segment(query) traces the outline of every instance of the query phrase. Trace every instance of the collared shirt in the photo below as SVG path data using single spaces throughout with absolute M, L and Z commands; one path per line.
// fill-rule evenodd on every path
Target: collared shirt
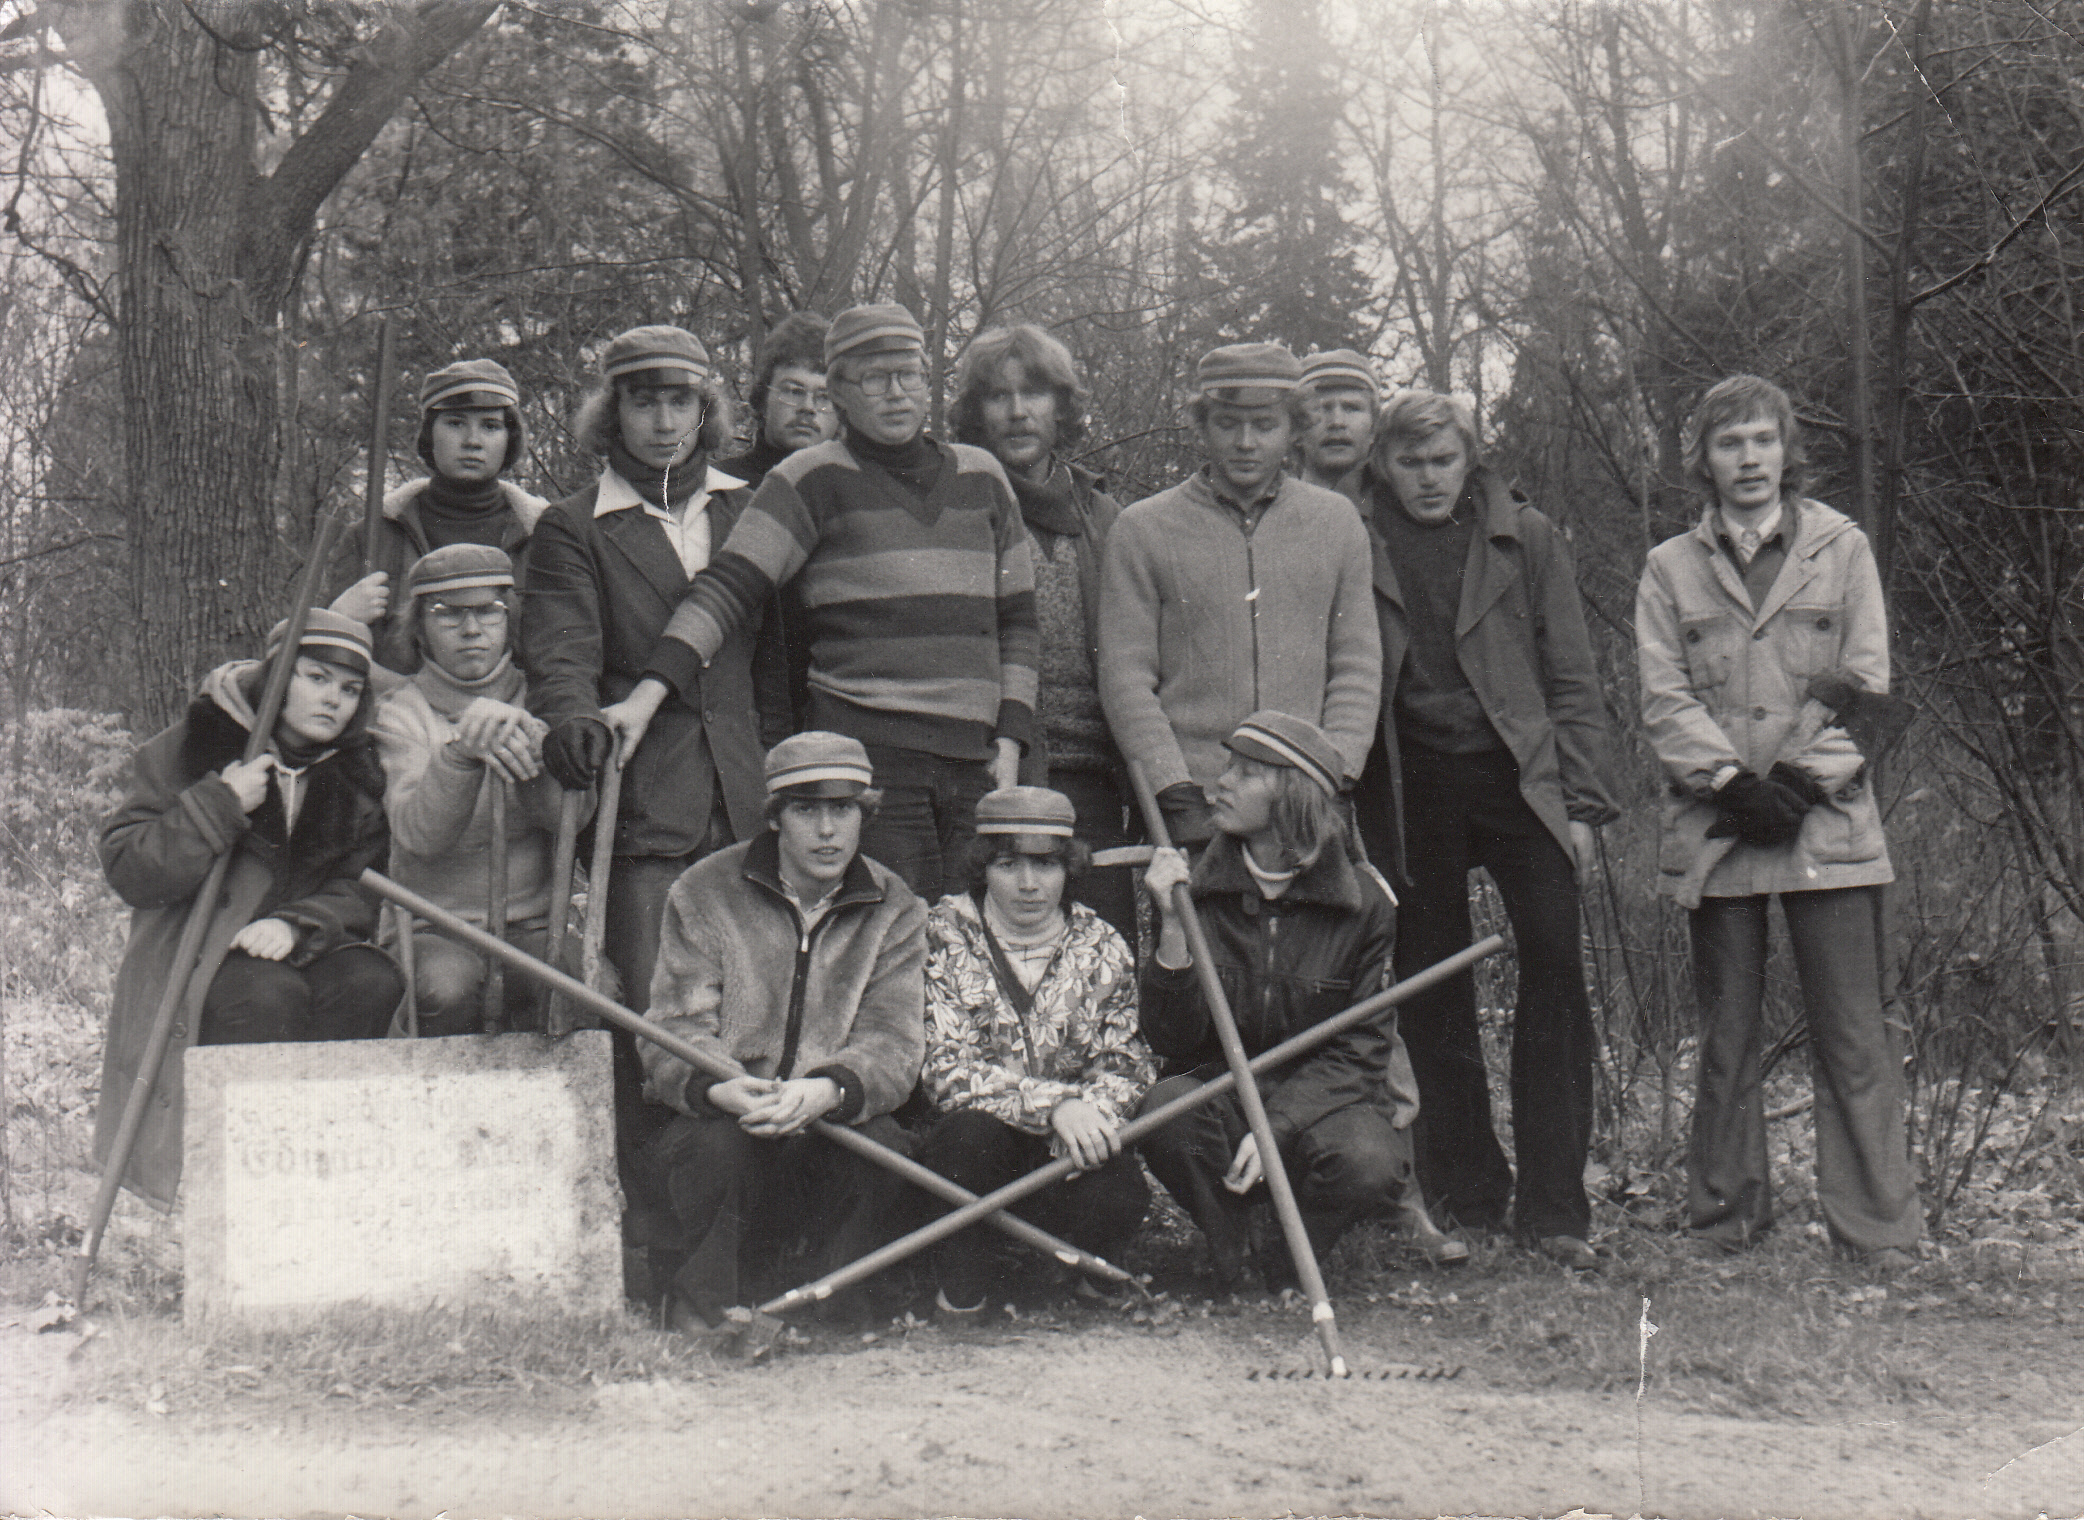
M 797 911 L 801 924 L 802 933 L 805 939 L 821 920 L 830 912 L 845 881 L 844 875 L 833 883 L 821 896 L 808 905 L 804 903 L 786 877 L 778 874 L 783 894 Z
M 1286 467 L 1278 468 L 1259 493 L 1249 502 L 1240 501 L 1229 489 L 1211 465 L 1203 465 L 1202 472 L 1212 494 L 1218 502 L 1238 512 L 1245 520 L 1248 527 L 1255 526 L 1257 518 L 1277 497 L 1287 476 Z
M 713 544 L 713 527 L 706 509 L 712 496 L 721 491 L 742 488 L 746 483 L 709 465 L 702 486 L 688 498 L 677 514 L 667 511 L 641 496 L 612 466 L 604 466 L 597 493 L 595 518 L 637 506 L 660 523 L 686 574 L 691 578 L 709 565 Z
M 1747 534 L 1732 536 L 1729 518 L 1718 510 L 1716 517 L 1716 534 L 1719 544 L 1735 566 L 1754 610 L 1762 603 L 1777 578 L 1798 528 L 1795 510 L 1789 503 L 1776 505 L 1758 527 Z
M 1773 540 L 1780 528 L 1784 514 L 1784 505 L 1776 502 L 1769 512 L 1750 530 L 1739 530 L 1726 510 L 1718 510 L 1719 532 L 1726 542 L 1733 546 L 1733 555 L 1741 568 L 1747 567 L 1762 547 Z

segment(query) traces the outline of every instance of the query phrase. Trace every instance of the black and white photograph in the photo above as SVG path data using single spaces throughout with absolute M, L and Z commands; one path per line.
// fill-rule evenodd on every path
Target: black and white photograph
M 0 0 L 0 1516 L 481 1518 L 1542 1516 L 1544 1520 L 2084 1520 L 2084 0 Z

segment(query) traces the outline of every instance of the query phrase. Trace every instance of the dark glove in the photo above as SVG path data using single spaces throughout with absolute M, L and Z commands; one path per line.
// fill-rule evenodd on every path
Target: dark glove
M 1805 811 L 1827 800 L 1828 794 L 1820 784 L 1807 773 L 1783 760 L 1774 764 L 1766 775 L 1768 782 L 1780 787 L 1791 795 Z
M 1735 837 L 1745 844 L 1772 849 L 1794 842 L 1808 807 L 1789 789 L 1747 770 L 1731 778 L 1713 797 L 1721 813 L 1706 831 L 1706 838 Z
M 594 786 L 612 754 L 613 736 L 607 725 L 598 718 L 581 716 L 563 719 L 552 728 L 544 741 L 542 756 L 544 764 L 565 790 L 582 791 Z
M 1185 848 L 1208 843 L 1214 832 L 1211 809 L 1201 786 L 1190 780 L 1168 785 L 1156 797 L 1174 846 Z

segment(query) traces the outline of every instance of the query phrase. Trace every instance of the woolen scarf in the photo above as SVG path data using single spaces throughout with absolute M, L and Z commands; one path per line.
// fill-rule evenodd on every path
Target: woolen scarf
M 647 465 L 634 458 L 618 436 L 610 440 L 607 457 L 612 466 L 645 501 L 669 511 L 684 504 L 703 484 L 707 476 L 707 459 L 700 449 L 686 460 L 667 469 Z

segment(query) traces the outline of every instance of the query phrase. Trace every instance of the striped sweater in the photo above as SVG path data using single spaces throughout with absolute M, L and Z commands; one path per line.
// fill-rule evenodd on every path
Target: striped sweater
M 1039 642 L 1030 551 L 1015 499 L 997 459 L 979 448 L 937 443 L 943 466 L 925 498 L 835 440 L 794 453 L 772 469 L 708 568 L 698 575 L 655 646 L 646 672 L 678 691 L 779 586 L 793 581 L 809 625 L 811 722 L 868 742 L 964 760 L 989 759 L 998 736 L 1029 743 L 1036 697 Z

